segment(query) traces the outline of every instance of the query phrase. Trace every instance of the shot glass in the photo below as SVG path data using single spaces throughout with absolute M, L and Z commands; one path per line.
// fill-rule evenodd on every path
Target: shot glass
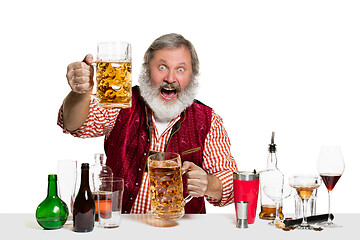
M 98 199 L 97 204 L 98 217 L 99 223 L 99 227 L 106 228 L 116 228 L 120 226 L 121 215 L 122 207 L 122 201 L 124 186 L 124 180 L 121 178 L 114 177 L 112 178 L 100 178 L 100 183 L 99 190 L 97 196 Z

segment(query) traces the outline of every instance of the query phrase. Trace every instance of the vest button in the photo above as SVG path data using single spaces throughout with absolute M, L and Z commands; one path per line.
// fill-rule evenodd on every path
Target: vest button
M 140 184 L 136 182 L 135 185 L 138 186 Z
M 139 172 L 143 169 L 141 168 L 139 168 L 138 171 Z
M 147 142 L 150 142 L 150 139 L 147 139 Z
M 132 201 L 133 199 L 131 196 L 129 200 Z
M 145 156 L 148 154 L 145 152 L 142 154 Z
M 126 214 L 129 212 L 125 211 L 123 212 Z

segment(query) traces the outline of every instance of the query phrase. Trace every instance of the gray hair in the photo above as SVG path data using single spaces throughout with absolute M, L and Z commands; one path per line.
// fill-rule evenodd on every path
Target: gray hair
M 199 60 L 196 52 L 194 47 L 191 42 L 184 38 L 182 35 L 174 33 L 170 33 L 159 37 L 151 44 L 145 53 L 143 66 L 144 70 L 148 72 L 149 74 L 149 64 L 151 60 L 154 56 L 155 51 L 166 48 L 177 48 L 183 46 L 187 48 L 190 51 L 192 68 L 192 77 L 194 78 L 198 76 L 199 74 Z

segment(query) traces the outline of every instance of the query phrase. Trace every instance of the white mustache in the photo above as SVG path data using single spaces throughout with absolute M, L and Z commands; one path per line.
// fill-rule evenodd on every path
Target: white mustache
M 159 86 L 159 90 L 160 92 L 162 88 L 169 89 L 175 89 L 178 93 L 181 92 L 181 89 L 179 85 L 175 83 L 170 83 L 162 82 Z

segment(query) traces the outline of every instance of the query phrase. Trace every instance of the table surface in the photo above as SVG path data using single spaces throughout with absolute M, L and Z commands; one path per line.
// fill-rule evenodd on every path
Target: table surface
M 256 219 L 255 223 L 250 225 L 248 229 L 240 229 L 236 228 L 235 214 L 188 214 L 179 220 L 163 221 L 154 219 L 149 215 L 122 215 L 121 223 L 119 228 L 111 229 L 103 229 L 96 226 L 91 233 L 79 233 L 73 232 L 71 223 L 65 224 L 63 228 L 55 230 L 43 230 L 37 223 L 34 214 L 0 214 L 0 239 L 24 239 L 25 237 L 31 239 L 64 239 L 68 240 L 75 239 L 120 239 L 121 236 L 128 237 L 136 237 L 136 239 L 181 239 L 188 238 L 192 239 L 196 238 L 207 239 L 221 239 L 226 236 L 227 239 L 236 239 L 234 237 L 250 237 L 247 239 L 303 239 L 311 239 L 314 237 L 319 237 L 319 239 L 340 239 L 350 233 L 355 233 L 360 214 L 335 214 L 335 222 L 343 227 L 332 229 L 326 228 L 322 231 L 304 230 L 300 230 L 284 231 L 268 225 L 268 221 Z

